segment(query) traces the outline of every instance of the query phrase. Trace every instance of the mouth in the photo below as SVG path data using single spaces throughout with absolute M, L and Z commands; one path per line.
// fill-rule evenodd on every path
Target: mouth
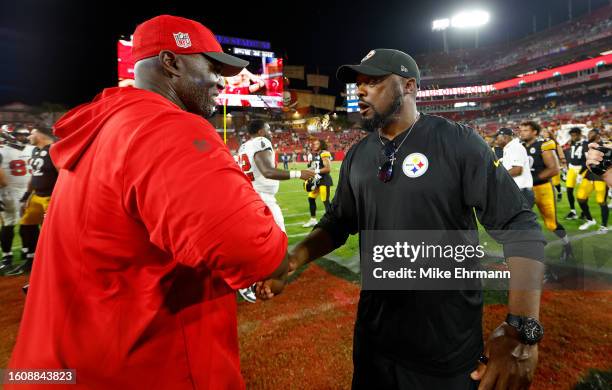
M 361 102 L 358 103 L 358 104 L 361 116 L 362 115 L 363 115 L 368 111 L 370 110 L 370 106 L 368 104 Z

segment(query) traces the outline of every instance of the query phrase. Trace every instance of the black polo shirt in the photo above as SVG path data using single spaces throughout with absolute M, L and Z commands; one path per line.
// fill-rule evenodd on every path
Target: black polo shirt
M 505 255 L 543 259 L 545 241 L 535 217 L 512 178 L 496 159 L 492 150 L 474 130 L 437 116 L 423 114 L 397 153 L 392 181 L 382 183 L 377 177 L 382 143 L 376 131 L 352 147 L 342 164 L 338 185 L 331 207 L 317 226 L 330 234 L 336 247 L 343 245 L 349 235 L 367 230 L 477 230 L 475 211 L 482 225 L 489 231 L 526 230 L 523 236 L 511 235 L 512 242 L 503 234 L 494 234 L 494 238 L 504 244 Z M 426 374 L 446 376 L 472 369 L 483 348 L 482 333 L 482 291 L 362 291 L 355 326 L 354 351 L 374 349 L 397 360 L 407 367 Z M 394 138 L 397 145 L 404 139 L 405 132 Z

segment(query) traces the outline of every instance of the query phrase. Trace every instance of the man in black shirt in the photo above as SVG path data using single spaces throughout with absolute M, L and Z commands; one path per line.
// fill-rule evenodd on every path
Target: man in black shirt
M 53 190 L 58 177 L 58 173 L 51 159 L 49 151 L 54 139 L 51 128 L 41 127 L 33 130 L 28 138 L 31 144 L 35 146 L 30 162 L 30 166 L 32 171 L 32 177 L 26 193 L 22 199 L 23 204 L 22 211 L 23 215 L 20 224 L 20 234 L 22 238 L 22 245 L 26 258 L 25 262 L 8 273 L 6 275 L 18 275 L 31 270 L 39 234 L 39 225 L 41 225 L 48 208 Z
M 359 65 L 342 66 L 337 73 L 342 82 L 356 82 L 363 127 L 373 132 L 350 149 L 342 164 L 337 190 L 330 209 L 307 237 L 289 253 L 293 270 L 330 252 L 344 244 L 350 234 L 361 234 L 360 247 L 364 245 L 363 231 L 402 230 L 438 231 L 447 230 L 465 230 L 477 233 L 475 210 L 481 223 L 490 231 L 523 231 L 519 240 L 508 240 L 501 234 L 494 234 L 503 244 L 512 276 L 509 298 L 507 322 L 499 326 L 484 347 L 482 337 L 482 294 L 480 290 L 420 291 L 384 291 L 362 290 L 355 324 L 353 389 L 476 389 L 479 380 L 487 388 L 508 388 L 528 388 L 537 362 L 537 340 L 533 338 L 528 346 L 515 326 L 520 322 L 533 324 L 541 335 L 541 327 L 538 322 L 541 282 L 544 268 L 543 259 L 544 239 L 535 217 L 512 179 L 495 158 L 490 148 L 474 130 L 440 117 L 419 113 L 415 105 L 420 78 L 418 67 L 411 57 L 397 50 L 377 49 L 369 52 Z M 516 288 L 515 282 L 536 287 L 522 291 Z M 271 296 L 265 283 L 258 292 Z
M 586 230 L 596 225 L 596 221 L 592 217 L 588 203 L 588 198 L 594 190 L 596 194 L 596 202 L 600 205 L 601 215 L 601 224 L 598 231 L 603 234 L 608 232 L 607 223 L 608 225 L 609 211 L 607 204 L 607 186 L 603 179 L 590 171 L 588 171 L 580 184 L 576 196 L 580 207 L 587 221 L 579 227 L 579 230 Z M 588 134 L 588 143 L 595 143 L 603 147 L 599 129 L 591 129 Z

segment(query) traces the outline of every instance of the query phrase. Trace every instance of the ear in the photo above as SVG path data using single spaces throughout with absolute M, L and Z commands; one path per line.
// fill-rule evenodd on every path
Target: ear
M 405 94 L 409 94 L 414 95 L 416 96 L 418 89 L 416 81 L 416 79 L 412 78 L 405 79 L 404 77 L 403 82 L 403 89 Z
M 179 70 L 178 61 L 179 63 L 180 59 L 173 51 L 164 50 L 159 53 L 158 57 L 163 70 L 167 75 L 171 77 L 175 76 L 176 77 L 180 77 L 181 73 Z

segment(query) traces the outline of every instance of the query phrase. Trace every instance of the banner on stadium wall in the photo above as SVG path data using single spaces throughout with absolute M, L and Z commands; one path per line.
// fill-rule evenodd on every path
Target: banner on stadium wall
M 304 66 L 290 65 L 285 65 L 284 72 L 285 77 L 289 78 L 294 79 L 304 80 L 305 70 Z
M 329 82 L 329 77 L 324 75 L 313 74 L 309 74 L 306 76 L 307 80 L 307 86 L 310 87 L 315 87 L 328 88 Z
M 424 90 L 418 91 L 417 98 L 444 96 L 463 95 L 486 93 L 520 86 L 556 77 L 567 74 L 571 74 L 580 71 L 594 68 L 600 66 L 612 64 L 612 54 L 601 56 L 539 72 L 529 72 L 522 77 L 518 77 L 511 79 L 488 85 L 475 86 L 451 88 Z M 590 79 L 597 76 L 589 75 Z
M 335 103 L 336 97 L 332 95 L 327 95 L 315 94 L 309 91 L 297 90 L 292 92 L 294 92 L 297 97 L 297 102 L 296 106 L 298 110 L 302 108 L 306 108 L 312 106 L 317 108 L 324 109 L 332 112 L 335 108 Z

